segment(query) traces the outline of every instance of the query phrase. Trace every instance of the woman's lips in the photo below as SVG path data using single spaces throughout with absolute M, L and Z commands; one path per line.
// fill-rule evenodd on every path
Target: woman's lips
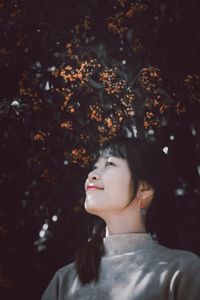
M 99 190 L 103 190 L 104 188 L 92 185 L 88 185 L 90 186 L 87 186 L 87 190 L 95 190 L 95 189 Z

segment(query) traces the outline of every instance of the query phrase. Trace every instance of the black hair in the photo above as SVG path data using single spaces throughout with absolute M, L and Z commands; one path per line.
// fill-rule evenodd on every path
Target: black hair
M 173 167 L 168 157 L 155 142 L 146 141 L 135 138 L 119 137 L 114 137 L 103 144 L 95 156 L 94 163 L 101 157 L 105 157 L 107 154 L 121 158 L 123 158 L 127 160 L 133 179 L 133 184 L 134 196 L 137 192 L 140 180 L 142 180 L 150 184 L 154 191 L 154 197 L 149 208 L 148 207 L 146 218 L 146 230 L 153 235 L 160 244 L 171 248 L 175 247 L 174 222 L 173 208 L 174 200 L 175 179 Z M 103 244 L 103 234 L 106 225 L 104 221 L 99 219 L 93 231 L 92 236 L 79 250 L 76 256 L 75 263 L 76 268 L 80 281 L 84 284 L 88 283 L 94 280 L 98 281 L 98 273 L 101 257 L 104 253 Z

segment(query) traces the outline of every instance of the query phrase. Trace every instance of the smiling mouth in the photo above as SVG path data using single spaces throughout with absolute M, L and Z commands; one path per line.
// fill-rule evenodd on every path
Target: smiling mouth
M 89 187 L 91 186 L 87 187 L 87 190 L 104 190 L 104 188 L 94 187 L 96 186 L 93 186 Z

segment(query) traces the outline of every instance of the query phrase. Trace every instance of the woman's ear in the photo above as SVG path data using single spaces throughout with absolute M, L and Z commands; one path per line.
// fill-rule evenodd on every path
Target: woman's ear
M 155 191 L 154 190 L 151 185 L 147 182 L 143 180 L 141 180 L 139 184 L 139 188 L 138 190 L 140 194 L 140 199 L 145 207 L 147 208 L 151 203 L 153 199 Z

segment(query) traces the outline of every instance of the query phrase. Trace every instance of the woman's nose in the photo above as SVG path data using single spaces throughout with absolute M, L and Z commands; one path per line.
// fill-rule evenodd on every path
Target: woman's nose
M 100 178 L 100 174 L 96 171 L 92 171 L 88 174 L 88 178 L 90 182 L 94 181 L 95 180 L 99 180 Z

